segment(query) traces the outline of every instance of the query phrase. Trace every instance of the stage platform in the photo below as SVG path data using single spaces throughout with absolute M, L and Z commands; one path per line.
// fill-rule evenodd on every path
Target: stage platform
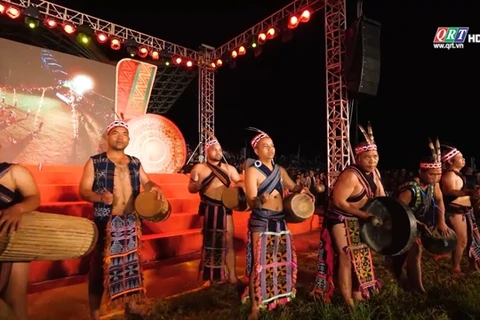
M 159 223 L 151 223 L 145 222 L 143 228 L 142 259 L 146 264 L 146 269 L 155 267 L 156 263 L 168 259 L 186 257 L 199 251 L 201 246 L 201 219 L 197 214 L 199 202 L 199 196 L 190 194 L 187 189 L 189 176 L 184 174 L 151 174 L 150 178 L 161 186 L 172 207 L 172 215 L 167 221 Z M 39 187 L 41 195 L 41 206 L 38 211 L 71 215 L 93 219 L 92 205 L 79 199 L 78 187 L 83 171 L 83 167 L 77 166 L 27 166 L 34 176 Z M 78 259 L 52 262 L 48 261 L 33 262 L 30 275 L 30 292 L 36 292 L 61 286 L 78 283 L 85 281 L 84 275 L 89 271 L 89 257 Z M 249 212 L 234 212 L 235 232 L 236 241 L 246 241 Z M 288 225 L 293 234 L 302 234 L 318 229 L 320 224 L 318 215 L 314 215 L 314 217 L 300 224 L 294 224 Z

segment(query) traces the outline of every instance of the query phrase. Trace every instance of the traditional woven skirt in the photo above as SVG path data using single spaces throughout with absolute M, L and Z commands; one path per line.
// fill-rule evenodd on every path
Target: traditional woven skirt
M 127 214 L 122 216 L 112 216 L 107 226 L 105 250 L 104 273 L 104 288 L 110 305 L 114 305 L 131 301 L 137 301 L 145 295 L 145 289 L 141 265 L 140 253 L 141 229 L 140 221 L 135 214 Z
M 228 276 L 227 269 L 225 263 L 226 254 L 227 250 L 226 246 L 227 228 L 227 215 L 231 215 L 232 211 L 226 208 L 219 202 L 211 199 L 208 201 L 202 199 L 199 209 L 199 215 L 204 216 L 203 231 L 203 241 L 201 255 L 200 271 L 203 275 L 203 281 L 221 282 L 226 280 Z
M 285 304 L 295 297 L 296 291 L 295 287 L 297 276 L 297 259 L 291 234 L 287 227 L 287 224 L 282 213 L 261 209 L 255 209 L 252 213 L 249 223 L 248 239 L 247 246 L 247 260 L 246 273 L 247 277 L 254 276 L 254 286 L 255 298 L 260 308 L 274 309 L 279 304 Z M 249 288 L 247 287 L 242 297 L 244 303 L 250 298 L 249 293 Z M 257 243 L 252 243 L 252 232 L 260 233 Z
M 352 271 L 356 277 L 352 280 L 355 290 L 361 292 L 364 297 L 368 298 L 381 287 L 380 283 L 375 278 L 372 254 L 369 248 L 360 240 L 360 227 L 358 218 L 343 217 L 342 219 L 345 226 L 347 242 L 347 246 L 342 250 L 349 255 L 352 265 Z M 329 227 L 334 226 L 326 219 L 326 227 L 322 228 L 320 240 L 320 245 L 318 257 L 318 270 L 313 293 L 316 297 L 329 301 L 334 291 L 334 267 L 335 255 L 331 236 L 329 231 Z

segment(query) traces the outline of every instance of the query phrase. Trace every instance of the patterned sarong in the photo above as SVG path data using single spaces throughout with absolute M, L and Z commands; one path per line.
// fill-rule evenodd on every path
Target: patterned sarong
M 141 228 L 140 221 L 135 214 L 128 214 L 121 216 L 112 216 L 107 226 L 104 268 L 104 289 L 111 305 L 115 305 L 132 300 L 137 301 L 145 295 L 145 289 L 141 265 L 140 254 Z
M 201 254 L 200 272 L 203 274 L 203 280 L 209 280 L 213 282 L 223 282 L 228 276 L 225 261 L 227 250 L 226 246 L 227 226 L 227 215 L 232 212 L 227 209 L 220 203 L 216 203 L 202 199 L 202 201 L 200 205 L 199 214 L 204 217 L 203 230 L 203 242 Z
M 248 239 L 247 246 L 247 259 L 246 274 L 248 279 L 253 269 L 255 298 L 258 304 L 259 308 L 268 308 L 270 311 L 280 304 L 285 304 L 295 297 L 296 291 L 295 287 L 297 276 L 297 259 L 291 234 L 284 219 L 280 218 L 284 214 L 262 209 L 255 209 L 252 213 L 249 223 Z M 260 237 L 256 243 L 252 243 L 252 232 L 260 232 Z M 247 287 L 242 297 L 243 303 L 247 302 L 249 298 L 249 288 Z M 270 215 L 272 219 L 260 219 L 254 216 L 260 212 L 263 217 Z M 275 219 L 277 216 L 281 219 Z

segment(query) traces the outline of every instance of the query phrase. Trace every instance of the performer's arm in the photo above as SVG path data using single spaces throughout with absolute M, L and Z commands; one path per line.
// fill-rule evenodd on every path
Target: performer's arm
M 398 200 L 399 200 L 405 204 L 406 206 L 410 206 L 409 205 L 412 199 L 412 192 L 410 189 L 406 189 L 398 195 Z
M 332 195 L 331 200 L 333 205 L 339 209 L 345 212 L 355 216 L 362 219 L 367 219 L 372 216 L 372 215 L 365 212 L 355 207 L 347 201 L 354 191 L 355 187 L 358 182 L 358 179 L 354 173 L 350 171 L 344 171 L 338 178 L 335 185 Z
M 198 171 L 200 170 L 200 165 L 202 164 L 196 164 L 192 169 L 191 173 L 190 174 L 190 178 L 188 186 L 188 191 L 193 194 L 198 193 L 201 189 L 201 183 L 199 180 L 199 175 Z
M 79 189 L 79 193 L 81 198 L 86 201 L 91 202 L 102 202 L 101 194 L 95 193 L 97 192 L 92 191 L 92 187 L 94 183 L 94 171 L 93 160 L 90 158 L 85 165 L 83 175 L 80 182 Z
M 281 174 L 283 182 L 284 187 L 286 188 L 293 193 L 297 193 L 303 190 L 304 187 L 295 183 L 290 177 L 289 175 L 283 167 L 280 167 Z
M 386 193 L 383 184 L 382 180 L 381 175 L 378 169 L 376 169 L 375 174 L 376 172 L 377 182 L 376 180 L 377 188 L 377 196 L 386 196 Z
M 140 181 L 144 190 L 148 192 L 152 190 L 152 188 L 159 189 L 161 188 L 154 182 L 150 180 L 150 179 L 144 170 L 143 166 L 141 164 L 140 166 L 139 172 L 140 176 Z
M 230 177 L 233 183 L 234 182 L 237 187 L 242 187 L 244 186 L 244 182 L 241 178 L 236 168 L 230 165 L 228 165 L 228 169 Z
M 258 170 L 254 167 L 250 167 L 246 169 L 245 176 L 245 192 L 247 200 L 249 206 L 253 208 L 258 206 L 257 196 L 258 191 L 257 180 L 257 172 Z
M 463 189 L 465 190 L 460 190 L 462 187 L 462 183 L 460 179 L 456 179 L 459 177 L 453 172 L 448 172 L 443 175 L 441 180 L 443 192 L 445 195 L 456 196 L 454 197 L 470 196 L 474 194 L 475 190 Z
M 437 223 L 441 223 L 445 224 L 445 207 L 443 199 L 443 196 L 439 183 L 435 184 L 434 197 L 436 204 L 436 219 Z
M 30 212 L 38 208 L 40 204 L 40 196 L 38 188 L 36 183 L 32 175 L 29 170 L 24 167 L 20 165 L 14 165 L 10 170 L 13 179 L 15 183 L 16 189 L 20 192 L 24 199 L 19 203 L 12 207 L 17 207 L 19 212 L 23 213 Z

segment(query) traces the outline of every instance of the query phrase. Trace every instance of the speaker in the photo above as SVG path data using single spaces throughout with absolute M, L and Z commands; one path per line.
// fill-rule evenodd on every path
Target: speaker
M 358 94 L 364 94 L 372 96 L 376 96 L 380 79 L 381 60 L 380 47 L 380 31 L 381 25 L 380 23 L 362 16 L 347 30 L 345 38 L 345 46 L 346 52 L 345 56 L 344 73 L 347 83 L 348 90 L 353 93 Z

